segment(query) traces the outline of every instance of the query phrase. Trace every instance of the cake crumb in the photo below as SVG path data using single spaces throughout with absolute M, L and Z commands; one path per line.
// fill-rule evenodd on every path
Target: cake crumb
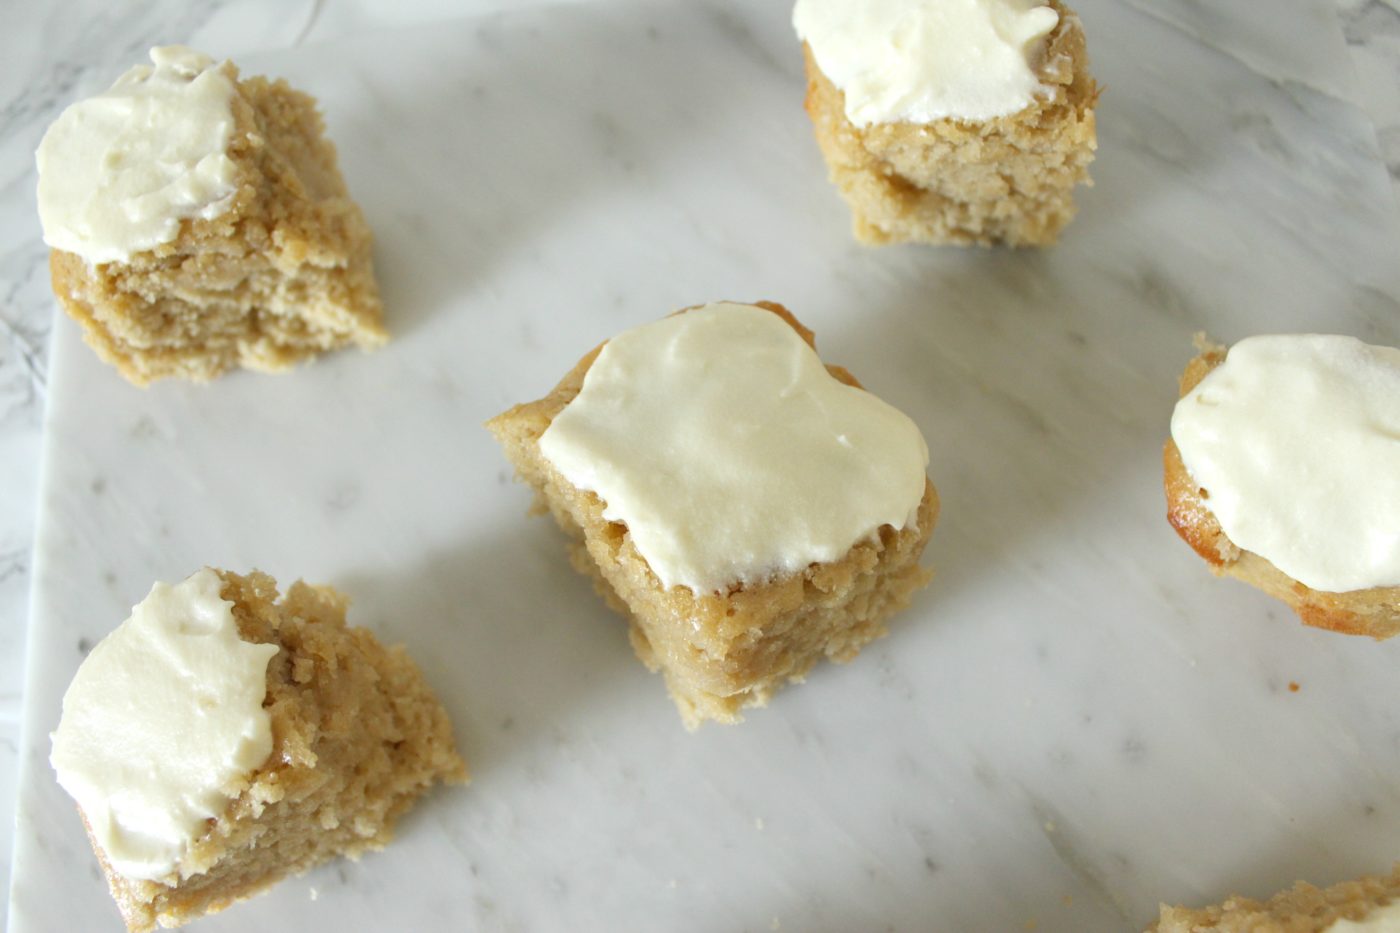
M 1289 691 L 1296 693 L 1301 689 L 1300 684 L 1294 681 L 1290 681 L 1288 685 Z

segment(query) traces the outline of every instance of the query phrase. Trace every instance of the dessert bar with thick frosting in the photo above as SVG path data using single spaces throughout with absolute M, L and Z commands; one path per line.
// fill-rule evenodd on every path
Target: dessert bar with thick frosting
M 610 339 L 589 369 L 580 392 L 540 437 L 540 451 L 574 486 L 597 493 L 606 504 L 605 518 L 625 523 L 642 556 L 665 587 L 684 585 L 698 592 L 722 592 L 734 584 L 754 583 L 837 558 L 885 525 L 897 530 L 914 521 L 924 490 L 929 451 L 910 418 L 872 394 L 836 380 L 797 332 L 771 311 L 722 301 L 644 325 Z

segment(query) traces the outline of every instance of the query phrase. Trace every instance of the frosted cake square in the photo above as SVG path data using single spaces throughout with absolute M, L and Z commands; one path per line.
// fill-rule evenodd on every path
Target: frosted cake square
M 351 200 L 314 99 L 282 82 L 256 77 L 240 80 L 236 68 L 179 46 L 151 50 L 152 65 L 129 70 L 109 91 L 70 106 L 47 131 L 38 151 L 40 214 L 50 255 L 53 290 L 62 308 L 81 325 L 86 343 L 136 385 L 167 377 L 209 380 L 236 366 L 275 372 L 330 349 L 377 347 L 387 340 L 371 256 L 372 235 L 358 206 Z
M 693 308 L 618 336 L 585 356 L 546 397 L 508 410 L 488 423 L 514 468 L 571 539 L 572 565 L 593 579 L 600 596 L 629 620 L 633 649 L 650 669 L 660 671 L 687 727 L 709 720 L 735 723 L 744 707 L 763 706 L 783 684 L 801 680 L 822 657 L 845 662 L 886 631 L 885 624 L 931 576 L 918 562 L 934 526 L 939 500 L 926 475 L 927 448 L 912 420 L 864 390 L 846 370 L 821 364 L 809 332 L 780 305 L 719 303 Z
M 1285 602 L 1310 626 L 1383 639 L 1400 634 L 1400 405 L 1400 348 L 1369 345 L 1347 335 L 1255 335 L 1226 348 L 1198 338 L 1200 353 L 1185 369 L 1164 452 L 1164 478 L 1169 523 L 1216 574 L 1235 577 Z
M 385 648 L 368 630 L 345 625 L 346 598 L 330 588 L 296 582 L 280 601 L 274 580 L 258 571 L 245 576 L 206 568 L 177 585 L 156 584 L 127 621 L 91 650 L 67 691 L 51 757 L 60 783 L 74 797 L 122 918 L 132 932 L 177 926 L 218 911 L 336 856 L 358 857 L 389 842 L 396 820 L 437 782 L 465 783 L 467 768 L 456 751 L 447 714 L 402 648 Z
M 1099 90 L 1088 69 L 1084 32 L 1076 14 L 1055 0 L 797 0 L 793 21 L 803 45 L 808 85 L 805 104 L 831 179 L 851 208 L 854 234 L 861 242 L 1039 246 L 1051 244 L 1075 215 L 1074 187 L 1089 183 L 1088 168 L 1096 149 L 1095 106 Z

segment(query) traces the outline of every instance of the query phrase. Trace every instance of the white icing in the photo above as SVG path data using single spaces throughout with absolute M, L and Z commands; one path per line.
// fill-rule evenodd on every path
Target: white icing
M 844 92 L 846 117 L 857 126 L 903 121 L 925 123 L 947 118 L 979 121 L 1011 114 L 1027 107 L 1043 89 L 1036 71 L 1046 38 L 1059 21 L 1058 13 L 1042 0 L 796 0 L 792 24 L 827 78 Z
M 1400 584 L 1400 349 L 1367 345 L 1351 337 L 1316 335 L 1254 336 L 1231 347 L 1226 359 L 1176 404 L 1171 432 L 1192 479 L 1209 493 L 1205 503 L 1233 543 L 1268 559 L 1283 572 L 1315 590 L 1338 592 Z
M 234 122 L 231 105 L 234 83 L 209 57 L 175 45 L 150 50 L 153 66 L 138 65 L 119 78 L 110 90 L 69 106 L 46 132 L 37 151 L 39 212 L 47 245 L 76 254 L 93 264 L 129 260 L 132 255 L 175 239 L 182 218 L 214 218 L 228 208 L 235 185 L 236 169 L 227 152 Z
M 266 694 L 266 668 L 278 646 L 241 641 L 230 603 L 219 597 L 223 581 L 215 571 L 205 568 L 175 586 L 157 583 L 128 619 L 93 648 L 64 695 L 62 719 L 53 737 L 51 761 L 60 783 L 81 808 L 112 869 L 131 878 L 157 879 L 171 874 L 191 843 L 205 833 L 206 821 L 223 813 L 231 797 L 229 788 L 266 760 L 272 749 L 270 717 L 261 705 Z
M 1335 921 L 1321 933 L 1400 933 L 1400 901 L 1373 910 L 1361 920 L 1357 921 L 1343 919 Z
M 838 558 L 886 524 L 899 530 L 914 521 L 924 492 L 928 451 L 920 432 L 907 416 L 869 393 L 833 379 L 810 346 L 776 314 L 753 306 L 718 302 L 627 331 L 608 342 L 587 373 L 580 393 L 556 418 L 540 439 L 541 453 L 574 485 L 596 493 L 606 502 L 605 518 L 625 523 L 638 550 L 664 586 L 686 586 L 696 592 L 714 592 Z

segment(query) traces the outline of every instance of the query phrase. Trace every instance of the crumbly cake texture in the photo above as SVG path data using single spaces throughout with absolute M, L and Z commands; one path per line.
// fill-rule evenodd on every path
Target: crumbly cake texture
M 1336 593 L 1314 590 L 1280 570 L 1266 558 L 1237 546 L 1226 534 L 1209 508 L 1209 491 L 1198 487 L 1188 472 L 1175 443 L 1169 438 L 1164 449 L 1164 478 L 1169 523 L 1218 576 L 1227 575 L 1247 583 L 1287 603 L 1307 625 L 1349 634 L 1368 635 L 1379 640 L 1400 634 L 1400 585 Z M 1190 361 L 1180 380 L 1179 394 L 1183 397 L 1227 357 L 1227 349 L 1197 336 L 1198 355 Z
M 237 794 L 227 810 L 189 850 L 177 871 L 161 881 L 130 879 L 113 871 L 97 843 L 92 844 L 129 931 L 176 927 L 250 897 L 281 880 L 341 854 L 352 858 L 387 845 L 396 820 L 437 782 L 466 783 L 469 773 L 456 751 L 448 716 L 402 647 L 385 648 L 368 630 L 346 626 L 347 598 L 330 588 L 296 582 L 279 603 L 275 580 L 256 570 L 246 577 L 220 570 L 223 598 L 232 601 L 241 639 L 278 645 L 281 651 L 268 662 L 265 708 L 271 716 L 273 750 L 265 763 L 229 792 Z
M 604 519 L 605 502 L 594 493 L 576 488 L 540 454 L 539 438 L 581 389 L 585 375 L 603 347 L 587 353 L 545 398 L 512 408 L 487 423 L 520 478 L 536 491 L 536 511 L 548 510 L 570 538 L 570 562 L 577 571 L 591 578 L 601 598 L 629 621 L 630 641 L 639 659 L 651 670 L 661 672 L 688 730 L 707 720 L 731 723 L 741 721 L 742 708 L 763 706 L 784 683 L 799 682 L 822 657 L 841 662 L 854 658 L 865 644 L 886 633 L 886 618 L 907 605 L 913 594 L 932 577 L 918 562 L 933 529 L 939 505 L 935 489 L 927 479 L 915 522 L 898 531 L 886 525 L 870 540 L 857 543 L 841 558 L 758 584 L 735 585 L 727 593 L 697 594 L 685 587 L 664 588 L 636 548 L 625 524 Z M 779 304 L 757 303 L 781 317 L 813 347 L 813 335 Z M 861 388 L 855 378 L 841 367 L 826 367 L 844 383 Z
M 852 209 L 855 239 L 871 245 L 908 242 L 936 244 L 1034 246 L 1051 245 L 1075 213 L 1073 190 L 1078 183 L 1091 184 L 1087 170 L 1096 150 L 1095 105 L 1100 90 L 1088 71 L 1085 39 L 1078 17 L 1057 0 L 1050 0 L 1061 19 L 1047 39 L 1040 74 L 1041 84 L 1051 90 L 1017 113 L 983 121 L 945 119 L 927 123 L 894 122 L 857 127 L 846 118 L 844 93 L 821 71 L 809 47 L 803 43 L 808 85 L 805 104 L 831 179 Z
M 78 255 L 52 249 L 50 263 L 53 290 L 60 304 L 82 327 L 87 344 L 138 386 L 166 376 L 208 381 L 236 366 L 276 372 L 323 352 L 350 346 L 371 349 L 388 340 L 371 260 L 372 236 L 359 208 L 350 198 L 314 99 L 278 81 L 257 77 L 238 81 L 235 67 L 222 65 L 237 87 L 231 102 L 235 123 L 227 153 L 236 166 L 237 186 L 228 209 L 215 219 L 184 219 L 175 240 L 132 256 L 129 261 L 92 265 Z
M 1262 902 L 1234 895 L 1220 904 L 1198 909 L 1161 905 L 1159 920 L 1148 928 L 1149 933 L 1321 933 L 1338 920 L 1360 921 L 1376 909 L 1400 900 L 1400 862 L 1388 876 L 1369 876 L 1321 889 L 1302 881 Z

